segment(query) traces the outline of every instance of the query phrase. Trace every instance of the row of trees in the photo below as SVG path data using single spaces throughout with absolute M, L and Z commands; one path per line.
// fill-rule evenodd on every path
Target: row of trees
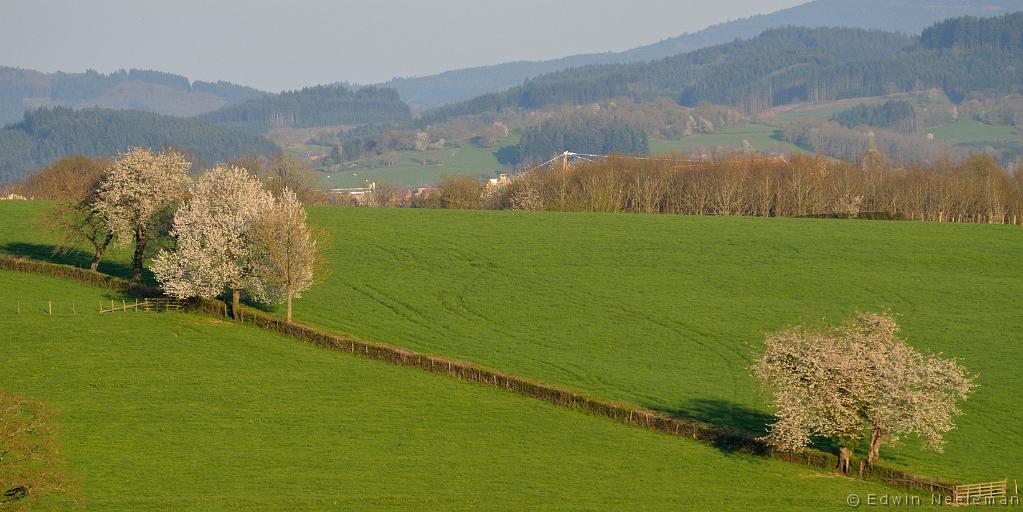
M 260 303 L 287 302 L 287 321 L 291 321 L 293 299 L 310 286 L 318 264 L 320 234 L 314 234 L 308 226 L 300 195 L 322 198 L 322 192 L 308 181 L 308 175 L 288 157 L 251 157 L 243 161 L 256 169 L 256 175 L 237 165 L 222 165 L 201 174 L 194 181 L 188 172 L 192 165 L 180 152 L 137 148 L 118 156 L 105 165 L 84 157 L 74 157 L 51 166 L 23 184 L 62 201 L 50 213 L 47 223 L 61 232 L 63 250 L 76 250 L 86 244 L 93 253 L 90 268 L 96 270 L 111 243 L 133 247 L 131 278 L 141 280 L 146 259 L 156 250 L 152 271 L 167 293 L 178 298 L 215 297 L 229 291 L 236 315 L 242 294 Z M 75 177 L 76 189 L 55 186 L 63 178 Z
M 207 123 L 237 129 L 251 133 L 262 133 L 276 126 L 287 126 L 303 128 L 342 125 L 365 124 L 403 124 L 411 121 L 411 111 L 394 90 L 371 87 L 354 89 L 340 85 L 312 87 L 265 96 L 201 115 L 196 118 Z
M 564 119 L 552 119 L 537 126 L 526 128 L 523 132 L 517 148 L 518 160 L 522 162 L 542 162 L 554 155 L 567 150 L 584 153 L 597 154 L 617 153 L 630 154 L 645 154 L 649 152 L 649 145 L 647 135 L 629 124 L 615 119 L 608 119 L 574 116 Z
M 560 164 L 519 175 L 506 183 L 487 184 L 473 177 L 445 177 L 438 198 L 391 194 L 372 203 L 387 206 L 656 213 L 698 215 L 786 216 L 791 217 L 820 216 L 851 218 L 862 217 L 951 222 L 1023 224 L 1023 170 L 1008 172 L 987 156 L 977 156 L 961 162 L 940 161 L 928 166 L 893 167 L 877 151 L 870 151 L 859 165 L 816 157 L 796 155 L 789 160 L 740 155 L 700 162 L 663 158 L 638 160 L 627 157 L 613 157 L 597 162 L 579 164 L 563 170 Z M 380 189 L 380 194 L 387 194 L 390 189 Z
M 913 133 L 917 130 L 916 114 L 912 104 L 905 100 L 887 101 L 881 105 L 859 105 L 851 109 L 833 115 L 832 120 L 848 128 L 853 128 L 864 125 L 886 128 L 890 128 L 902 133 Z

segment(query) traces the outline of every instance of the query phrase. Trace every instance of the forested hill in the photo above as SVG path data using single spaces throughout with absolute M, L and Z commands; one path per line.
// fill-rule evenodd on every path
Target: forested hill
M 78 110 L 62 107 L 38 109 L 26 113 L 22 121 L 0 130 L 0 183 L 16 180 L 41 167 L 69 154 L 83 154 L 95 156 L 109 155 L 138 146 L 157 148 L 173 147 L 184 151 L 196 162 L 210 165 L 248 154 L 274 154 L 280 150 L 273 143 L 262 137 L 214 126 L 206 125 L 193 120 L 145 112 L 94 108 Z
M 37 71 L 0 66 L 0 126 L 20 120 L 25 111 L 43 106 L 96 107 L 139 110 L 179 116 L 192 116 L 265 95 L 262 91 L 226 82 L 190 82 L 186 77 L 163 72 L 133 69 L 128 71 L 122 70 L 108 74 L 102 74 L 91 70 L 84 73 L 42 73 Z
M 544 75 L 503 93 L 488 95 L 425 113 L 424 124 L 454 116 L 511 108 L 535 109 L 560 104 L 584 104 L 628 96 L 639 101 L 666 96 L 688 106 L 706 103 L 736 106 L 751 114 L 796 101 L 820 101 L 882 95 L 940 87 L 954 100 L 976 91 L 1020 92 L 1023 85 L 1023 54 L 1018 45 L 1008 44 L 1023 22 L 1023 13 L 981 20 L 971 18 L 959 25 L 953 20 L 925 31 L 927 44 L 901 34 L 853 29 L 819 29 L 793 28 L 773 29 L 749 40 L 735 42 L 649 63 L 590 66 Z M 989 35 L 986 44 L 953 29 L 954 35 L 945 35 L 946 24 L 983 27 L 970 31 Z M 973 41 L 969 45 L 952 43 L 953 49 L 931 41 L 951 41 L 950 37 Z
M 607 64 L 651 61 L 731 42 L 738 38 L 752 38 L 769 29 L 790 26 L 825 27 L 849 27 L 915 34 L 937 21 L 960 16 L 998 16 L 1023 9 L 1023 0 L 817 0 L 788 9 L 716 25 L 695 33 L 683 35 L 623 52 L 587 54 L 539 62 L 518 62 L 450 71 L 432 76 L 395 79 L 385 85 L 398 90 L 404 100 L 415 107 L 426 109 L 470 99 L 484 94 L 498 92 L 521 84 L 527 79 L 547 73 L 594 64 Z
M 339 85 L 312 87 L 259 98 L 199 116 L 197 120 L 252 133 L 261 133 L 279 126 L 303 128 L 340 125 L 386 124 L 399 124 L 411 121 L 410 108 L 400 98 L 396 90 L 371 87 L 354 89 Z

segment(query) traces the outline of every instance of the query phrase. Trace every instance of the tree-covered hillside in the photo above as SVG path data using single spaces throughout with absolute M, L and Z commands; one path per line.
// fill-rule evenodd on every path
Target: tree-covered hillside
M 157 71 L 132 69 L 103 74 L 92 70 L 82 73 L 68 73 L 60 72 L 49 74 L 36 71 L 0 66 L 0 125 L 20 120 L 25 111 L 44 106 L 65 106 L 79 108 L 98 106 L 107 108 L 140 110 L 179 116 L 191 116 L 262 96 L 262 91 L 226 82 L 190 82 L 186 77 Z
M 940 88 L 956 101 L 973 92 L 1017 93 L 1023 88 L 1023 53 L 1017 45 L 1005 43 L 1023 21 L 1023 13 L 991 19 L 967 19 L 979 28 L 967 48 L 961 43 L 950 49 L 938 44 L 921 44 L 918 40 L 901 34 L 853 29 L 789 28 L 770 30 L 753 39 L 735 42 L 649 63 L 590 66 L 541 76 L 504 93 L 482 96 L 467 102 L 437 109 L 424 116 L 424 122 L 433 122 L 454 116 L 511 108 L 535 109 L 558 104 L 583 104 L 625 97 L 641 100 L 669 96 L 687 107 L 707 103 L 734 106 L 752 114 L 796 101 L 826 101 Z
M 651 61 L 731 42 L 738 38 L 752 38 L 769 29 L 791 26 L 822 27 L 849 27 L 915 34 L 937 21 L 959 16 L 997 16 L 1023 9 L 1023 0 L 816 0 L 798 6 L 768 14 L 726 22 L 691 34 L 685 34 L 623 52 L 586 54 L 539 62 L 526 61 L 450 71 L 432 76 L 393 79 L 385 85 L 397 89 L 405 100 L 417 108 L 433 108 L 470 99 L 484 94 L 498 92 L 521 84 L 526 80 L 543 74 L 586 65 Z
M 394 90 L 371 87 L 354 89 L 339 85 L 312 87 L 259 98 L 199 116 L 197 120 L 252 133 L 261 133 L 279 126 L 302 128 L 339 125 L 403 123 L 411 121 L 411 111 Z
M 0 130 L 0 182 L 6 182 L 21 178 L 34 170 L 69 154 L 84 154 L 94 156 L 108 155 L 137 146 L 157 148 L 174 147 L 185 152 L 197 163 L 213 164 L 247 154 L 272 154 L 280 151 L 273 143 L 262 137 L 201 123 L 197 121 L 144 112 L 92 108 L 76 111 L 62 106 L 50 109 L 40 109 L 26 113 L 22 121 Z

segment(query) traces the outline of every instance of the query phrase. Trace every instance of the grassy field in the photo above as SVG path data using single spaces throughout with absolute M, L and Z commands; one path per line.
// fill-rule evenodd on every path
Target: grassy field
M 759 431 L 771 416 L 747 371 L 764 333 L 792 324 L 820 325 L 841 322 L 858 309 L 891 308 L 915 346 L 957 358 L 979 376 L 980 389 L 965 405 L 966 412 L 943 454 L 922 452 L 915 442 L 882 449 L 882 457 L 920 472 L 975 482 L 1022 476 L 1023 410 L 1016 405 L 1023 391 L 1017 368 L 1023 352 L 1018 337 L 1023 328 L 1019 307 L 1023 289 L 1022 237 L 1018 228 L 930 223 L 499 212 L 313 208 L 310 218 L 332 230 L 335 242 L 329 253 L 333 275 L 296 302 L 297 321 L 415 349 L 469 360 L 498 369 L 693 418 Z M 20 221 L 0 224 L 0 245 L 39 236 Z M 34 204 L 0 204 L 0 216 L 30 217 Z
M 752 148 L 758 151 L 767 152 L 780 148 L 785 151 L 800 151 L 797 147 L 781 139 L 777 127 L 760 124 L 747 124 L 724 127 L 712 134 L 696 135 L 677 140 L 650 139 L 650 149 L 652 154 L 665 154 L 674 152 L 689 153 L 701 148 L 708 150 L 721 146 L 737 151 L 744 149 L 744 141 L 748 141 Z
M 0 271 L 0 351 L 0 388 L 47 400 L 59 409 L 62 439 L 73 472 L 79 475 L 87 510 L 651 510 L 841 510 L 849 493 L 886 493 L 884 488 L 785 463 L 725 453 L 699 443 L 629 427 L 495 389 L 311 346 L 252 328 L 181 313 L 97 314 L 98 302 L 112 298 L 107 292 L 54 278 Z M 47 301 L 53 301 L 54 314 L 47 314 Z
M 961 120 L 929 129 L 928 131 L 934 134 L 936 139 L 949 141 L 958 144 L 967 144 L 985 142 L 991 142 L 1023 139 L 1023 133 L 1011 126 L 999 125 L 988 125 L 974 119 L 961 119 Z
M 397 163 L 391 166 L 371 168 L 360 162 L 355 162 L 354 169 L 332 172 L 325 172 L 325 179 L 330 187 L 362 187 L 366 181 L 412 187 L 439 183 L 443 174 L 465 174 L 489 178 L 496 177 L 504 166 L 497 158 L 497 152 L 501 147 L 518 145 L 519 134 L 512 134 L 493 148 L 484 148 L 471 141 L 456 141 L 459 146 L 420 152 L 406 151 L 397 152 L 399 159 Z

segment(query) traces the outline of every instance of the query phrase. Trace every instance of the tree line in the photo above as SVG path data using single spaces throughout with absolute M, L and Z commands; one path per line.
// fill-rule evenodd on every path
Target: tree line
M 574 117 L 550 119 L 537 126 L 526 127 L 523 131 L 517 149 L 517 160 L 523 162 L 542 162 L 554 155 L 569 150 L 575 152 L 595 154 L 620 153 L 625 154 L 647 154 L 649 150 L 647 134 L 628 123 L 619 120 L 572 116 Z
M 861 104 L 851 109 L 833 115 L 832 120 L 848 128 L 854 128 L 864 125 L 893 129 L 898 132 L 905 133 L 914 133 L 917 129 L 916 114 L 912 104 L 904 100 L 892 100 L 880 105 L 867 105 Z
M 923 31 L 920 40 L 922 46 L 929 48 L 962 49 L 970 49 L 982 47 L 996 47 L 1006 50 L 1023 50 L 1023 11 L 992 18 L 981 18 L 968 16 L 950 19 L 937 23 Z
M 0 182 L 9 182 L 20 178 L 67 155 L 80 154 L 95 156 L 107 155 L 138 146 L 165 148 L 173 147 L 187 153 L 193 161 L 208 162 L 222 162 L 246 154 L 274 154 L 281 151 L 276 145 L 262 137 L 186 119 L 145 112 L 93 108 L 78 110 L 62 107 L 36 109 L 25 114 L 22 121 L 0 130 Z
M 413 196 L 389 187 L 379 187 L 371 203 L 378 206 L 504 209 L 543 211 L 580 211 L 743 216 L 860 218 L 969 223 L 1023 224 L 1023 169 L 1008 172 L 989 157 L 980 154 L 963 161 L 943 160 L 927 165 L 897 166 L 890 163 L 877 150 L 870 150 L 860 163 L 836 161 L 820 156 L 793 155 L 790 160 L 739 154 L 698 162 L 668 158 L 640 160 L 617 156 L 564 168 L 559 164 L 522 174 L 504 183 L 490 184 L 468 176 L 447 176 L 436 193 Z
M 250 155 L 199 173 L 194 179 L 189 171 L 194 166 L 183 153 L 173 150 L 153 151 L 148 148 L 134 148 L 103 161 L 80 155 L 65 158 L 9 188 L 13 193 L 60 201 L 46 213 L 45 225 L 59 236 L 58 252 L 77 252 L 86 248 L 92 256 L 89 269 L 96 271 L 112 243 L 132 247 L 131 279 L 141 280 L 147 261 L 152 260 L 151 272 L 167 293 L 178 298 L 202 297 L 211 298 L 227 293 L 232 298 L 235 313 L 243 296 L 260 303 L 287 303 L 287 321 L 291 321 L 291 301 L 312 284 L 313 275 L 321 273 L 320 249 L 327 236 L 308 227 L 302 201 L 327 202 L 320 182 L 302 162 L 286 155 L 270 157 Z
M 363 124 L 407 124 L 411 119 L 411 110 L 401 99 L 396 91 L 377 87 L 351 88 L 340 85 L 312 87 L 265 96 L 201 115 L 195 118 L 203 122 L 240 130 L 250 133 L 262 133 L 278 126 L 305 128 L 325 126 Z

